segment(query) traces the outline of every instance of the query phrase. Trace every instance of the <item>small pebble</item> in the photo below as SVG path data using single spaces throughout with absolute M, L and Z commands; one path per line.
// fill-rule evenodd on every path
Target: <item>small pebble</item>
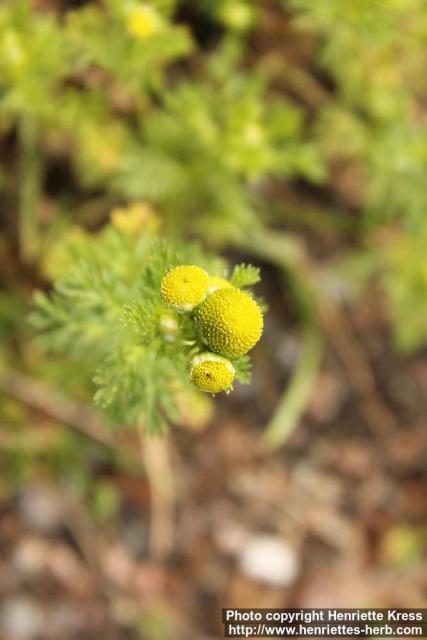
M 286 587 L 292 584 L 298 575 L 299 565 L 297 556 L 294 550 L 286 543 L 277 537 L 264 535 L 252 537 L 246 542 L 241 551 L 239 558 L 239 567 L 241 572 L 246 576 L 277 587 Z

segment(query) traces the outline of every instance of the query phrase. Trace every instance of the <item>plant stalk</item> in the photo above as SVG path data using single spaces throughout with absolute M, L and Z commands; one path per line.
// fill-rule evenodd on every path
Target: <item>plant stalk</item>
M 168 557 L 173 548 L 175 523 L 174 522 L 175 500 L 175 480 L 168 438 L 164 437 L 146 436 L 143 432 L 143 427 L 139 423 L 142 449 L 142 459 L 149 483 L 151 496 L 151 511 L 149 541 L 150 554 L 156 559 L 161 561 Z
M 40 237 L 38 218 L 38 211 L 41 194 L 42 172 L 42 164 L 39 146 L 39 134 L 37 124 L 34 119 L 28 117 L 21 120 L 18 132 L 19 136 L 21 156 L 20 177 L 19 214 L 18 228 L 20 253 L 22 260 L 26 263 L 32 263 L 39 253 Z
M 318 372 L 322 353 L 322 342 L 319 332 L 315 326 L 309 326 L 304 332 L 302 339 L 302 347 L 298 363 L 293 374 L 290 382 L 283 393 L 271 419 L 268 424 L 264 433 L 264 440 L 269 448 L 279 448 L 288 440 L 297 426 L 306 406 Z
M 268 447 L 276 449 L 282 447 L 298 425 L 300 419 L 306 407 L 320 365 L 323 347 L 319 326 L 316 296 L 307 267 L 304 249 L 297 239 L 282 232 L 275 233 L 264 230 L 255 230 L 246 241 L 239 241 L 239 247 L 249 251 L 255 256 L 266 260 L 276 265 L 287 278 L 291 280 L 294 295 L 304 326 L 300 358 L 289 383 L 284 391 L 272 418 L 269 422 L 264 433 L 264 439 Z

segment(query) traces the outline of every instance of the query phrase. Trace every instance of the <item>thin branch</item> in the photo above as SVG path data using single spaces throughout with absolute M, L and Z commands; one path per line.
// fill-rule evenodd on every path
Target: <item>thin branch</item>
M 302 67 L 286 61 L 283 56 L 273 53 L 264 57 L 263 66 L 266 74 L 275 81 L 276 85 L 280 86 L 291 92 L 301 100 L 309 107 L 313 109 L 318 109 L 329 104 L 333 97 L 325 85 L 319 82 L 314 75 L 310 74 L 307 70 Z
M 174 472 L 171 460 L 171 454 L 167 437 L 145 436 L 141 427 L 142 459 L 148 479 L 151 493 L 151 516 L 149 542 L 151 555 L 158 560 L 163 560 L 169 555 L 173 547 L 174 530 L 175 486 Z
M 20 373 L 10 371 L 0 375 L 0 392 L 8 395 L 34 409 L 42 412 L 58 421 L 69 425 L 80 433 L 105 446 L 112 448 L 115 444 L 105 425 L 97 414 L 84 405 L 71 401 L 62 394 L 46 384 L 32 379 Z M 151 495 L 150 551 L 154 558 L 163 559 L 170 553 L 173 543 L 174 523 L 175 487 L 174 476 L 167 439 L 142 436 L 142 460 L 148 479 Z M 126 451 L 133 458 L 133 451 Z
M 31 379 L 23 374 L 16 372 L 9 371 L 0 374 L 0 391 L 14 398 L 20 402 L 74 428 L 78 432 L 103 445 L 109 447 L 114 445 L 113 439 L 102 420 L 96 413 L 84 405 L 71 400 L 45 383 Z
M 267 445 L 272 448 L 279 448 L 288 440 L 297 426 L 302 415 L 307 405 L 319 368 L 322 352 L 322 340 L 316 327 L 312 326 L 307 328 L 302 337 L 302 348 L 298 363 L 294 371 L 290 382 L 286 388 L 264 433 L 264 439 Z
M 19 136 L 21 157 L 19 207 L 19 240 L 21 257 L 25 263 L 32 263 L 39 250 L 39 240 L 38 210 L 41 193 L 41 187 L 43 168 L 42 159 L 39 148 L 39 133 L 36 122 L 30 118 L 23 118 L 19 126 Z
M 287 274 L 292 281 L 295 300 L 300 312 L 305 329 L 303 334 L 300 358 L 289 383 L 284 389 L 280 400 L 268 425 L 264 434 L 265 441 L 270 448 L 278 448 L 283 446 L 297 426 L 310 398 L 310 394 L 316 379 L 320 364 L 323 348 L 322 338 L 318 328 L 316 296 L 311 284 L 306 264 L 303 246 L 291 235 L 283 233 L 273 233 L 265 231 L 258 231 L 249 237 L 245 248 L 258 257 L 263 258 L 278 266 L 283 274 Z

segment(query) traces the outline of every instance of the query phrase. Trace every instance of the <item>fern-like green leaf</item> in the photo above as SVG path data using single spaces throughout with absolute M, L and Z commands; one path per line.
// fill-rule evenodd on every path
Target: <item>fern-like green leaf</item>
M 232 285 L 238 288 L 242 288 L 251 286 L 259 282 L 260 278 L 260 269 L 251 265 L 247 265 L 243 263 L 235 266 L 230 280 Z

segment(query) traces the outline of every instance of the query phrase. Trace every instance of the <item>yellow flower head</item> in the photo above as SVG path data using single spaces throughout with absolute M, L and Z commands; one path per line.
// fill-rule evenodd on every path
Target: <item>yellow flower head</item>
M 224 391 L 230 391 L 235 373 L 235 369 L 229 360 L 212 353 L 204 353 L 195 357 L 191 362 L 190 377 L 191 383 L 200 390 L 214 394 Z
M 191 266 L 183 265 L 174 268 L 167 272 L 161 283 L 161 295 L 164 301 L 171 307 L 177 311 L 182 312 L 189 312 L 202 302 L 205 298 L 207 293 L 209 277 L 205 270 L 197 266 Z
M 261 336 L 263 327 L 263 317 L 260 309 L 256 302 L 247 294 L 236 288 L 224 288 L 216 291 L 207 297 L 198 310 L 197 315 L 202 336 L 204 342 L 214 351 L 228 357 L 233 357 L 245 354 L 254 346 Z
M 145 39 L 151 36 L 158 30 L 160 22 L 159 16 L 152 7 L 146 5 L 133 8 L 128 15 L 127 20 L 127 28 L 129 33 L 137 39 Z
M 219 289 L 227 288 L 231 288 L 232 287 L 231 283 L 224 278 L 217 276 L 210 276 L 208 286 L 208 292 L 209 294 Z

